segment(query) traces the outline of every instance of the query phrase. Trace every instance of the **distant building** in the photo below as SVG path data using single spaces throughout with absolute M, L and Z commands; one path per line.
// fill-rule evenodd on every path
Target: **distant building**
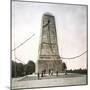
M 62 60 L 60 60 L 59 49 L 58 51 L 57 36 L 56 29 L 55 20 L 54 16 L 49 13 L 45 13 L 42 18 L 42 25 L 41 40 L 39 49 L 39 53 L 38 66 L 38 72 L 40 73 L 45 70 L 47 74 L 48 73 L 51 71 L 55 72 L 56 74 L 56 71 L 61 72 L 62 72 Z

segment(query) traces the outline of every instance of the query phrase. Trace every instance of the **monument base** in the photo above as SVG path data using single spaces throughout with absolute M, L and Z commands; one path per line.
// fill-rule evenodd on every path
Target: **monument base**
M 41 73 L 44 71 L 46 72 L 44 73 L 50 73 L 51 70 L 54 74 L 55 73 L 58 71 L 58 72 L 62 72 L 62 61 L 60 60 L 38 60 L 38 72 Z

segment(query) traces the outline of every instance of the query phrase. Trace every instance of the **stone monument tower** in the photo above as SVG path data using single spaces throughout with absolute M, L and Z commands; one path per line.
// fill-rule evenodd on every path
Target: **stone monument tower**
M 38 65 L 38 72 L 40 73 L 45 70 L 47 74 L 48 72 L 49 74 L 50 69 L 51 70 L 54 72 L 59 71 L 57 72 L 62 72 L 62 61 L 60 59 L 57 40 L 57 35 L 55 23 L 55 19 L 54 16 L 49 13 L 45 13 L 42 18 L 42 28 L 41 37 L 39 38 L 41 38 L 39 50 L 39 54 Z

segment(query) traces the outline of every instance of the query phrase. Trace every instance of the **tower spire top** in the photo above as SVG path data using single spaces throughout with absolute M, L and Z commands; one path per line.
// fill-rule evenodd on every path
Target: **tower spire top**
M 53 16 L 53 14 L 49 12 L 46 12 L 42 15 L 44 16 L 45 15 L 49 16 Z

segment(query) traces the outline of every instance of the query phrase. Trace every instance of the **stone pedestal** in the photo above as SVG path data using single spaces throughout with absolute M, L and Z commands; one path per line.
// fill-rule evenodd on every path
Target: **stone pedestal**
M 51 60 L 38 60 L 38 72 L 40 73 L 45 70 L 47 74 L 49 74 L 49 70 L 52 70 L 54 74 L 55 73 L 57 72 L 55 71 L 62 72 L 62 64 L 61 60 L 55 60 L 57 61 Z

